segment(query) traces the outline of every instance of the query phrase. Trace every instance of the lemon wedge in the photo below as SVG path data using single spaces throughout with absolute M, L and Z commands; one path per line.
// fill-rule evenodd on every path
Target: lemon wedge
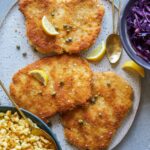
M 100 44 L 86 56 L 86 59 L 92 61 L 97 61 L 95 62 L 102 60 L 102 59 L 104 56 L 106 52 L 106 45 L 104 41 L 102 41 L 101 44 Z
M 43 29 L 47 34 L 52 35 L 58 35 L 59 34 L 56 30 L 54 26 L 53 26 L 51 22 L 50 23 L 46 16 L 43 16 L 42 21 L 42 25 Z
M 29 75 L 33 76 L 34 78 L 40 82 L 45 86 L 47 85 L 49 77 L 48 79 L 48 76 L 45 71 L 41 70 L 33 70 L 29 72 Z
M 126 70 L 127 69 L 128 70 L 132 70 L 136 72 L 142 77 L 146 76 L 145 75 L 145 73 L 144 68 L 143 68 L 137 64 L 133 61 L 128 61 L 123 64 L 122 68 Z

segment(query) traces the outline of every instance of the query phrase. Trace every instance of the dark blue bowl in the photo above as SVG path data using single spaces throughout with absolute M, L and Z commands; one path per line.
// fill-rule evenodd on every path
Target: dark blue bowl
M 56 144 L 57 148 L 57 150 L 62 150 L 58 141 L 56 138 L 56 137 L 52 132 L 48 126 L 39 118 L 26 110 L 22 109 L 21 109 L 27 117 L 31 119 L 34 123 L 36 123 L 38 127 L 44 130 L 52 137 Z M 5 112 L 9 110 L 13 111 L 11 112 L 16 112 L 16 109 L 14 107 L 4 106 L 0 106 L 0 112 Z
M 127 26 L 126 17 L 131 7 L 136 1 L 137 0 L 129 0 L 129 1 L 122 12 L 121 11 L 119 31 L 122 43 L 125 50 L 129 56 L 130 58 L 143 67 L 149 70 L 150 70 L 150 63 L 147 62 L 139 56 L 138 57 L 134 49 L 131 44 L 127 31 Z

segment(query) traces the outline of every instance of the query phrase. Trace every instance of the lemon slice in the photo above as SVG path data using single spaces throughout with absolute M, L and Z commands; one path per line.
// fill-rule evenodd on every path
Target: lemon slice
M 104 56 L 106 52 L 106 45 L 104 41 L 103 40 L 101 44 L 100 44 L 93 50 L 87 55 L 86 59 L 92 61 L 98 61 L 102 60 L 102 59 Z
M 32 76 L 44 85 L 46 86 L 48 82 L 48 78 L 49 80 L 48 76 L 45 71 L 41 70 L 33 70 L 29 72 L 29 76 L 30 74 Z
M 42 21 L 42 25 L 43 29 L 47 34 L 52 35 L 57 35 L 60 34 L 56 31 L 55 27 L 51 24 L 51 21 L 50 23 L 46 16 L 43 16 Z
M 143 68 L 137 64 L 133 61 L 127 61 L 127 63 L 126 61 L 122 67 L 123 69 L 132 70 L 136 72 L 141 76 L 144 77 L 145 75 L 145 73 L 144 68 Z

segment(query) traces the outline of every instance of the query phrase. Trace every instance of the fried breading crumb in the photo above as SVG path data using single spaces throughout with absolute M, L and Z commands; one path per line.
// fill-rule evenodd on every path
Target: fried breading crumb
M 51 57 L 43 58 L 37 61 L 18 71 L 14 76 L 12 82 L 10 86 L 10 93 L 13 98 L 17 104 L 21 107 L 30 111 L 46 121 L 45 119 L 48 118 L 57 113 L 65 111 L 72 109 L 77 106 L 86 103 L 91 96 L 91 87 L 92 71 L 87 61 L 79 56 L 62 55 L 60 56 L 55 56 Z M 37 80 L 30 75 L 29 76 L 29 71 L 39 69 L 45 71 L 49 78 L 46 86 L 44 86 Z
M 70 53 L 78 53 L 89 48 L 95 41 L 101 29 L 101 25 L 104 14 L 104 7 L 99 4 L 98 0 L 58 0 L 60 1 L 54 0 L 19 0 L 19 7 L 21 11 L 25 17 L 26 23 L 27 37 L 28 35 L 29 42 L 32 46 L 36 48 L 36 50 L 42 53 L 49 53 L 54 52 L 60 54 L 65 52 Z M 45 15 L 59 33 L 57 36 L 51 36 L 44 32 L 41 22 L 43 16 Z
M 122 121 L 130 109 L 132 105 L 132 94 L 133 92 L 131 86 L 123 79 L 114 73 L 112 72 L 106 72 L 104 73 L 94 73 L 93 86 L 92 90 L 93 95 L 93 99 L 86 104 L 86 105 L 68 112 L 64 113 L 62 116 L 62 122 L 64 126 L 65 135 L 68 141 L 72 144 L 83 150 L 106 150 L 108 147 L 111 141 L 113 136 L 116 132 L 116 131 L 119 127 Z

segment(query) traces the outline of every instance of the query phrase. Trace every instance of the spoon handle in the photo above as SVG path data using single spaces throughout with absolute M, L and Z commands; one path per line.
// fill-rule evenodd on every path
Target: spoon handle
M 113 28 L 113 33 L 115 33 L 115 9 L 114 0 L 112 0 L 112 16 Z
M 9 99 L 13 104 L 22 117 L 28 122 L 31 127 L 32 127 L 32 125 L 25 115 L 24 114 L 20 109 L 19 107 L 11 97 L 8 92 L 6 88 L 0 79 L 0 85 L 5 93 L 8 97 Z
M 115 4 L 114 3 L 116 10 L 118 10 L 118 6 Z M 111 4 L 112 4 L 112 0 L 108 0 Z
M 120 14 L 121 10 L 122 0 L 119 0 L 118 15 L 118 19 L 117 24 L 116 33 L 118 33 L 119 29 L 119 22 Z

